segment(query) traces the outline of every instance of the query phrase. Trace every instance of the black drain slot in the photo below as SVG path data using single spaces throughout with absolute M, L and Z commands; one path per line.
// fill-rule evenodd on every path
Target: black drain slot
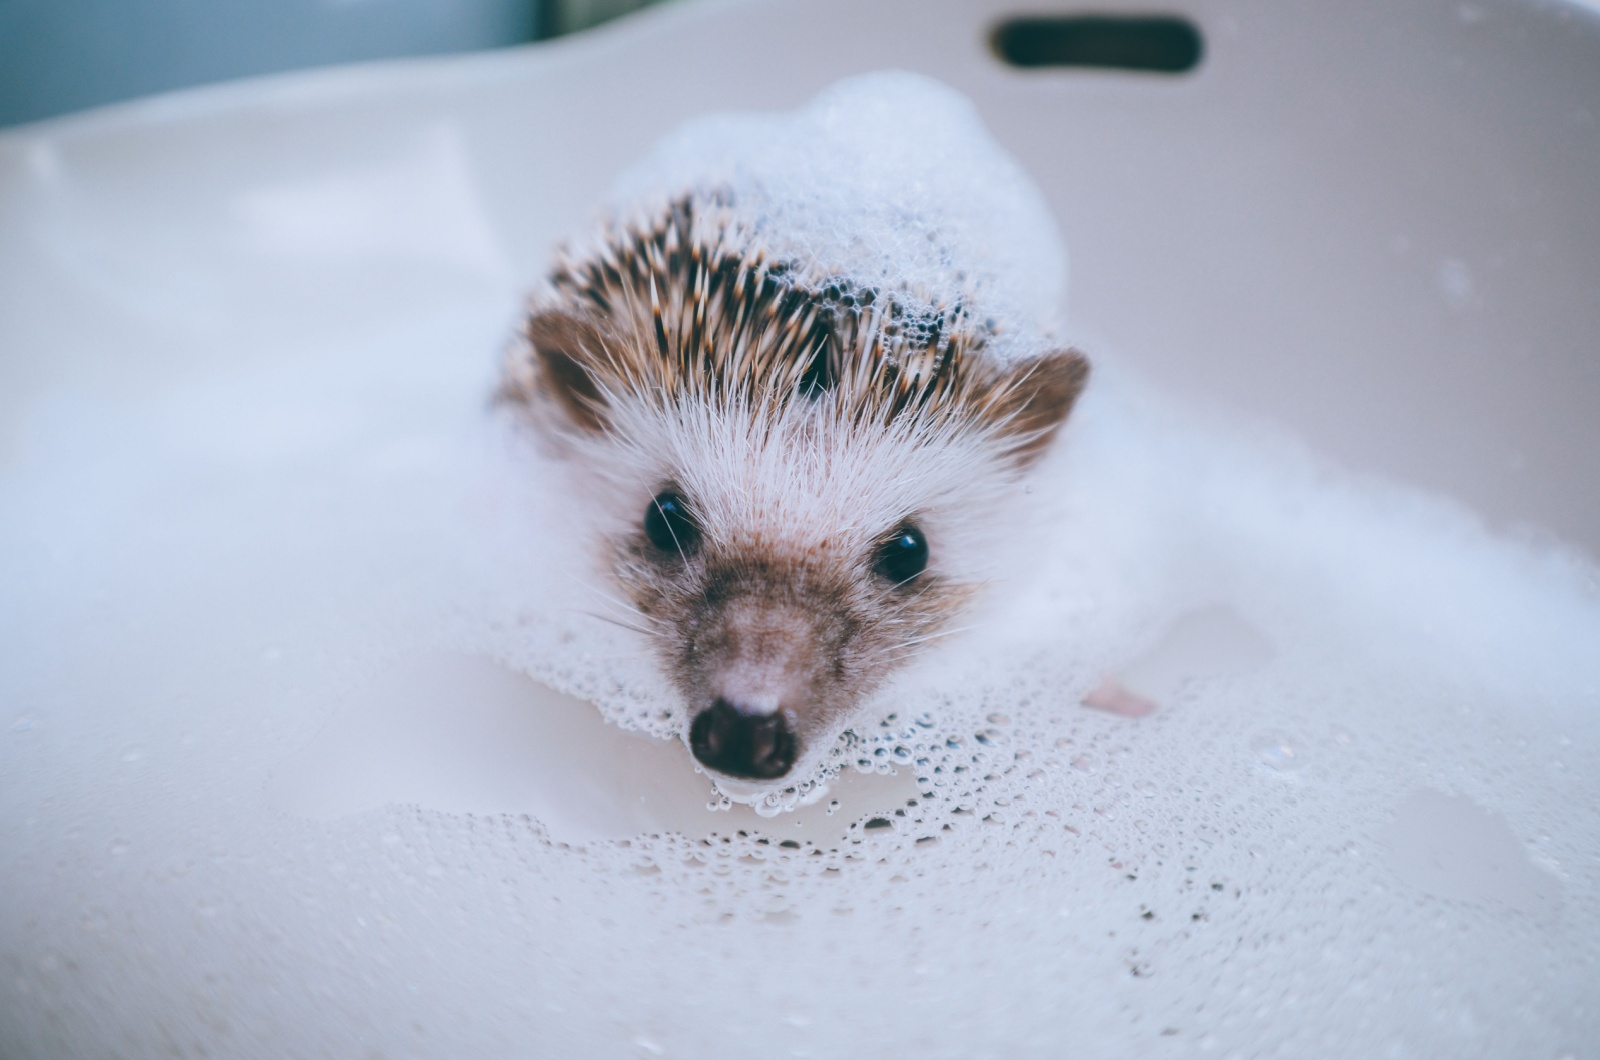
M 1009 65 L 1026 68 L 1114 69 L 1174 74 L 1190 71 L 1200 63 L 1204 44 L 1198 28 L 1189 20 L 1176 16 L 1144 15 L 1115 16 L 1098 14 L 1073 16 L 1020 16 L 1001 21 L 990 34 L 994 51 Z

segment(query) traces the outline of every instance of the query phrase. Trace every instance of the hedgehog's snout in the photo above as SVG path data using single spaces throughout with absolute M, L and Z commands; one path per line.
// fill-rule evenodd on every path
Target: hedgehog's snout
M 695 631 L 682 645 L 680 676 L 687 699 L 699 710 L 690 720 L 687 742 L 696 759 L 709 770 L 729 778 L 769 782 L 786 776 L 802 754 L 806 720 L 828 691 L 823 675 L 832 651 L 817 627 L 825 612 L 815 601 L 786 600 L 783 587 L 759 579 L 701 595 L 703 611 L 689 626 Z
M 690 748 L 696 759 L 709 768 L 729 776 L 743 779 L 770 780 L 785 776 L 793 764 L 798 750 L 795 735 L 784 712 L 756 713 L 719 697 L 714 703 L 695 718 L 690 729 Z

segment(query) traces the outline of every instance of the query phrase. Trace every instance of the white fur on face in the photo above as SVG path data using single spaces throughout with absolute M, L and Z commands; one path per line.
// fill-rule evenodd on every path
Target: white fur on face
M 803 777 L 858 715 L 863 700 L 952 618 L 984 577 L 990 538 L 1003 527 L 1018 473 L 978 426 L 906 416 L 875 423 L 851 422 L 827 393 L 814 399 L 752 408 L 737 399 L 704 402 L 616 401 L 609 410 L 610 429 L 583 442 L 589 467 L 604 470 L 598 484 L 605 496 L 615 576 L 650 623 L 658 655 L 673 678 L 689 720 L 719 697 L 739 702 L 750 712 L 785 712 L 801 746 L 792 777 Z M 661 562 L 643 541 L 642 518 L 654 496 L 668 488 L 686 499 L 702 532 L 700 549 L 688 562 Z M 876 548 L 908 522 L 918 527 L 929 542 L 928 570 L 910 585 L 895 588 L 873 570 Z

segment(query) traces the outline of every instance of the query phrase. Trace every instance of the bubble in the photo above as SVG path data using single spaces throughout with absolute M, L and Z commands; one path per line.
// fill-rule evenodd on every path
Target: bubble
M 1281 732 L 1273 731 L 1258 735 L 1250 741 L 1250 746 L 1258 762 L 1274 772 L 1283 773 L 1297 772 L 1304 764 L 1303 757 L 1292 738 Z

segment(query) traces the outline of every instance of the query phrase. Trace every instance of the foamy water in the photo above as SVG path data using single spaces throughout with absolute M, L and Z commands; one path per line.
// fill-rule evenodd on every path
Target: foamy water
M 67 377 L 32 405 L 0 485 L 0 894 L 0 1055 L 467 1056 L 1022 1055 L 1585 1056 L 1600 1042 L 1600 780 L 1600 593 L 1593 564 L 1558 548 L 1495 536 L 1453 503 L 1339 471 L 1272 430 L 1221 423 L 1142 386 L 1102 353 L 1094 386 L 1029 487 L 1035 514 L 970 623 L 890 684 L 841 753 L 845 771 L 812 804 L 770 817 L 723 802 L 680 744 L 649 736 L 670 693 L 636 635 L 614 625 L 562 476 L 485 406 L 507 307 L 490 301 L 374 327 L 367 342 L 292 349 L 270 367 L 177 372 L 116 403 L 88 401 Z

